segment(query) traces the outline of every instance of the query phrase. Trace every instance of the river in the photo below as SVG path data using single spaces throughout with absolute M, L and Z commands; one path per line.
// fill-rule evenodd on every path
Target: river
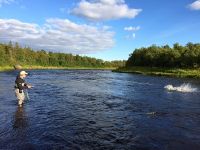
M 18 108 L 13 89 L 16 72 L 0 72 L 0 149 L 34 150 L 59 149 L 96 150 L 94 149 L 141 150 L 200 150 L 200 81 L 196 79 L 187 79 L 147 76 L 134 74 L 116 73 L 109 71 L 85 70 L 31 70 L 29 75 L 26 80 L 34 85 L 34 88 L 28 91 L 30 99 L 25 101 L 24 107 L 19 107 Z M 184 83 L 189 84 L 194 90 L 190 92 L 169 91 L 163 87 L 170 84 L 178 87 Z

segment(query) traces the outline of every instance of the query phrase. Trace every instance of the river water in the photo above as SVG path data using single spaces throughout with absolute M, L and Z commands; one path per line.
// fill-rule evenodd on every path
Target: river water
M 183 79 L 163 77 L 146 76 L 133 74 L 114 73 L 110 71 L 80 70 L 31 70 L 29 75 L 26 80 L 34 85 L 34 88 L 28 91 L 30 99 L 25 101 L 24 107 L 18 108 L 13 89 L 16 72 L 8 72 L 0 73 L 0 149 L 34 150 L 59 149 L 96 150 L 94 149 L 141 150 L 200 150 L 200 81 L 196 79 Z M 169 84 L 175 86 L 179 86 L 184 83 L 186 83 L 196 90 L 191 90 L 191 92 L 167 91 L 164 87 Z

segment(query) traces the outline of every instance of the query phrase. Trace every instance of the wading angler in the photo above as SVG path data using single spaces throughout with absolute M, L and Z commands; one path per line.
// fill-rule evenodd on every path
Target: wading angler
M 31 85 L 26 83 L 24 79 L 27 77 L 28 73 L 24 71 L 21 71 L 17 77 L 16 76 L 15 85 L 15 94 L 17 98 L 18 102 L 18 105 L 21 107 L 24 102 L 25 98 L 25 92 L 24 90 L 32 88 L 32 87 Z M 27 97 L 28 99 L 28 94 Z

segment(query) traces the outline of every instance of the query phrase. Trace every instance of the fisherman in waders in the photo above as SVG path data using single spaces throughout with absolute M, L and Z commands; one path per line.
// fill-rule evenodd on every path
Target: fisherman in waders
M 16 77 L 15 84 L 15 93 L 18 101 L 18 105 L 21 107 L 24 101 L 25 97 L 24 90 L 27 89 L 32 88 L 32 86 L 24 82 L 26 81 L 24 80 L 28 74 L 28 73 L 24 71 L 20 71 L 19 75 Z

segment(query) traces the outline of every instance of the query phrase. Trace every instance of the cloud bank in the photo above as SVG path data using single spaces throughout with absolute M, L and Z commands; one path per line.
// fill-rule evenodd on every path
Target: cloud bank
M 97 0 L 93 1 L 81 0 L 81 1 L 77 6 L 77 7 L 72 10 L 72 14 L 85 18 L 89 20 L 95 21 L 114 20 L 124 18 L 134 18 L 143 10 L 141 9 L 137 9 L 129 8 L 127 4 L 126 4 L 124 0 Z
M 66 19 L 59 19 L 53 18 L 55 19 L 47 19 L 44 25 L 40 25 L 32 23 L 27 23 L 14 19 L 0 19 L 0 41 L 3 42 L 13 41 L 14 42 L 19 42 L 20 44 L 30 46 L 35 49 L 44 49 L 49 51 L 58 52 L 70 53 L 77 54 L 86 54 L 104 50 L 114 47 L 114 42 L 113 38 L 115 33 L 111 31 L 105 26 L 101 27 L 92 26 L 85 24 L 81 25 L 70 21 Z
M 189 7 L 190 9 L 195 10 L 200 10 L 200 0 L 196 0 L 196 1 L 190 4 Z

